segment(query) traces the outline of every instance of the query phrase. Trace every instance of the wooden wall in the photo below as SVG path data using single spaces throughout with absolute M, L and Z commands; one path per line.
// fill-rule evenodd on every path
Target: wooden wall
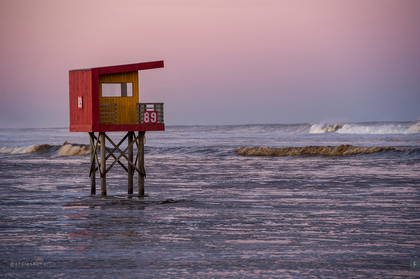
M 119 131 L 159 131 L 164 130 L 164 123 L 146 124 L 136 124 L 136 105 L 139 101 L 138 71 L 164 67 L 163 61 L 155 61 L 141 63 L 76 70 L 70 70 L 69 75 L 70 127 L 70 132 L 96 132 Z M 133 83 L 133 97 L 102 97 L 102 82 L 115 83 L 129 82 Z M 100 111 L 99 107 L 100 103 L 117 103 L 117 124 L 113 123 L 108 124 L 106 123 L 100 124 Z M 78 98 L 81 95 L 83 99 L 83 109 L 78 109 Z
M 77 130 L 77 126 L 93 126 L 92 103 L 92 77 L 91 70 L 79 70 L 77 71 L 69 71 L 69 93 L 70 111 L 70 130 Z M 82 95 L 83 101 L 83 109 L 78 109 L 78 97 Z
M 136 71 L 134 72 L 121 73 L 115 74 L 99 75 L 99 103 L 117 103 L 117 124 L 136 124 L 136 104 L 139 100 L 139 95 L 138 72 Z M 124 82 L 129 82 L 133 83 L 133 97 L 102 97 L 102 83 L 122 83 Z

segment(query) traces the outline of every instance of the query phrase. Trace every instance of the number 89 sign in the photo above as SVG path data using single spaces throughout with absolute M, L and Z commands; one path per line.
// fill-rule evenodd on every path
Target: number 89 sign
M 157 111 L 144 111 L 143 114 L 143 123 L 147 124 L 152 123 L 157 123 Z

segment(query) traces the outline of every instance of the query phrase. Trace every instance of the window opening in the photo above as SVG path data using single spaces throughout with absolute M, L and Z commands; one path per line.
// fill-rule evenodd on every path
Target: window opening
M 133 95 L 133 83 L 102 83 L 102 97 L 132 97 Z

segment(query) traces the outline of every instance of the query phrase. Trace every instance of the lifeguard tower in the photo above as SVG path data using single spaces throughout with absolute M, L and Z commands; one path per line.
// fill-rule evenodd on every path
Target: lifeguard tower
M 161 131 L 165 130 L 164 123 L 163 103 L 139 103 L 139 84 L 138 75 L 139 71 L 160 68 L 164 67 L 163 61 L 155 61 L 141 63 L 75 70 L 69 72 L 70 122 L 70 132 L 89 132 L 91 165 L 89 175 L 91 179 L 91 195 L 96 194 L 96 171 L 99 170 L 101 181 L 101 194 L 106 196 L 106 173 L 117 163 L 128 172 L 128 194 L 133 194 L 133 182 L 134 172 L 138 171 L 138 196 L 144 196 L 144 178 L 146 174 L 144 168 L 144 137 L 146 131 Z M 117 145 L 105 132 L 126 132 L 126 134 Z M 137 147 L 137 157 L 133 159 L 133 149 L 134 143 Z M 123 150 L 119 147 L 128 139 L 127 147 Z M 119 160 L 123 157 L 128 161 L 127 167 Z M 111 157 L 115 160 L 107 167 L 106 162 Z M 106 147 L 106 140 L 112 145 L 112 149 Z M 100 160 L 96 153 L 100 148 Z M 113 154 L 118 151 L 118 155 Z

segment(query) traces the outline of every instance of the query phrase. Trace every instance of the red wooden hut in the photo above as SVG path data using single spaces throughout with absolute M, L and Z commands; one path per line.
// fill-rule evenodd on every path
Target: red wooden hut
M 72 70 L 69 73 L 70 128 L 70 132 L 88 132 L 90 136 L 91 167 L 90 171 L 91 183 L 91 195 L 96 193 L 95 173 L 98 169 L 101 179 L 101 194 L 106 196 L 106 173 L 117 163 L 123 167 L 128 173 L 128 194 L 133 194 L 133 179 L 134 171 L 138 171 L 138 196 L 144 195 L 144 177 L 146 176 L 144 168 L 144 136 L 146 131 L 163 131 L 165 128 L 164 124 L 163 103 L 139 103 L 139 96 L 138 71 L 164 67 L 163 61 L 154 61 L 141 63 L 84 69 Z M 123 132 L 128 132 L 117 145 L 107 136 L 105 132 Z M 135 161 L 133 157 L 133 145 L 137 145 L 137 155 Z M 128 142 L 126 149 L 121 150 L 120 146 L 127 138 Z M 111 156 L 114 160 L 110 165 L 106 167 L 106 162 Z M 129 166 L 124 165 L 120 160 L 124 156 Z M 113 145 L 112 149 L 106 147 L 106 140 Z M 100 161 L 96 152 L 100 149 Z M 96 137 L 95 132 L 100 133 Z M 118 156 L 113 154 L 119 152 Z
M 156 61 L 142 63 L 75 70 L 69 71 L 70 111 L 70 132 L 99 132 L 122 131 L 157 131 L 164 130 L 163 103 L 139 103 L 139 96 L 138 71 L 159 68 L 163 68 L 163 61 Z

